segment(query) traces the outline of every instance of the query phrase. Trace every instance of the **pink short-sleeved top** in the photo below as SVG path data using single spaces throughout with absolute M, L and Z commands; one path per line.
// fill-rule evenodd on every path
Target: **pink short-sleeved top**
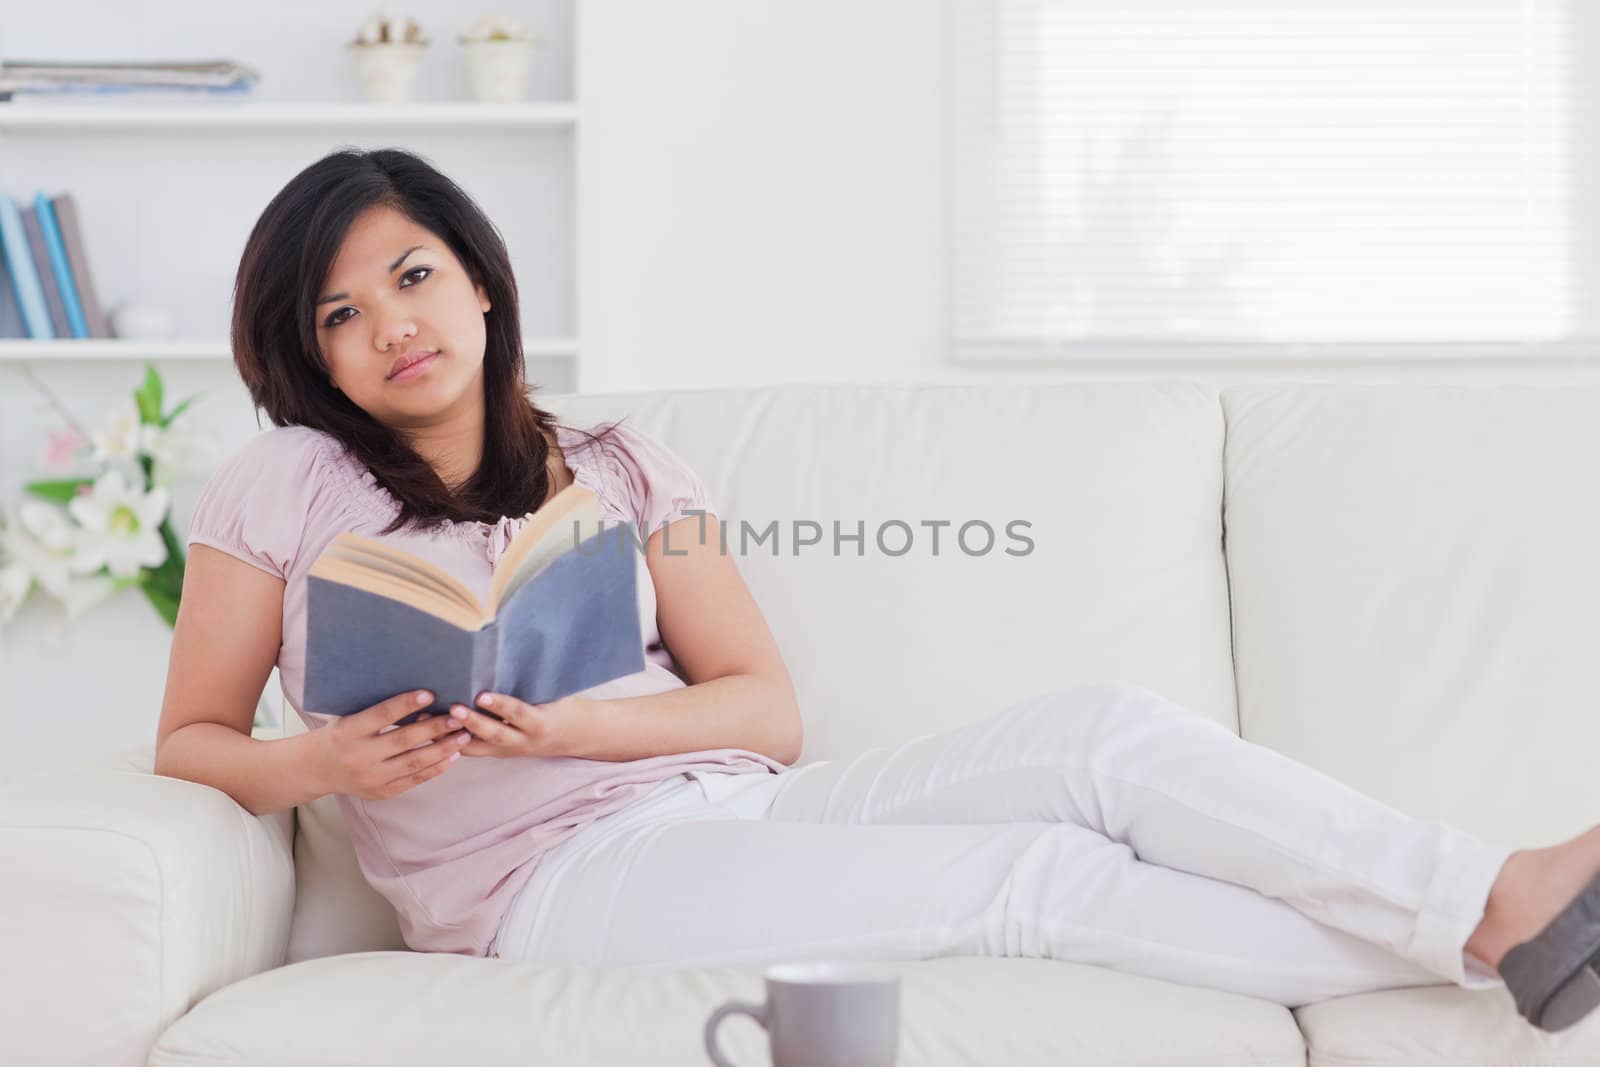
M 629 805 L 664 780 L 686 771 L 781 773 L 788 767 L 751 750 L 715 749 L 616 762 L 567 757 L 461 758 L 444 774 L 382 801 L 338 796 L 364 877 L 396 908 L 405 942 L 416 950 L 485 955 L 504 911 L 543 853 L 593 820 Z M 484 599 L 496 560 L 527 516 L 504 517 L 495 523 L 448 522 L 427 531 L 380 532 L 398 512 L 396 502 L 365 467 L 329 434 L 303 427 L 284 427 L 263 433 L 236 452 L 210 477 L 194 507 L 188 541 L 221 550 L 285 581 L 282 636 L 277 663 L 286 697 L 309 729 L 321 728 L 334 717 L 303 711 L 307 571 L 329 541 L 345 530 L 380 539 L 443 566 Z M 557 427 L 557 442 L 576 482 L 594 491 L 606 522 L 632 522 L 642 545 L 654 531 L 696 509 L 716 514 L 701 480 L 677 454 L 641 432 L 621 424 L 597 445 L 568 427 Z M 688 685 L 657 631 L 655 588 L 642 552 L 636 552 L 644 670 L 585 691 L 586 698 L 611 699 L 648 695 Z

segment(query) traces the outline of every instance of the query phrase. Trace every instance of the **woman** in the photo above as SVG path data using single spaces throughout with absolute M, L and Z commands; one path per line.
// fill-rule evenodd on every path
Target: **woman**
M 661 443 L 620 424 L 596 434 L 558 424 L 526 396 L 515 282 L 498 234 L 460 188 L 412 154 L 336 152 L 300 172 L 268 205 L 250 236 L 237 274 L 232 340 L 237 366 L 255 402 L 279 428 L 253 439 L 214 474 L 197 504 L 158 740 L 157 772 L 216 785 L 258 815 L 337 793 L 365 876 L 394 906 L 412 948 L 542 962 L 697 968 L 819 956 L 900 959 L 966 954 L 1041 956 L 1088 963 L 1299 1005 L 1337 995 L 1446 980 L 1473 988 L 1506 982 L 1537 1025 L 1566 1026 L 1592 1008 L 1589 958 L 1600 952 L 1600 827 L 1553 848 L 1508 851 L 1397 812 L 1142 688 L 1085 686 L 1039 696 L 954 732 L 799 768 L 801 721 L 786 665 L 732 558 L 702 534 L 716 519 L 701 479 Z M 302 708 L 307 568 L 341 530 L 382 538 L 441 564 L 482 594 L 494 562 L 526 515 L 574 480 L 594 490 L 607 516 L 639 528 L 640 608 L 648 666 L 638 674 L 535 708 L 501 693 L 397 729 L 430 695 L 406 692 L 346 718 Z M 249 738 L 254 701 L 274 664 L 308 733 L 273 742 Z

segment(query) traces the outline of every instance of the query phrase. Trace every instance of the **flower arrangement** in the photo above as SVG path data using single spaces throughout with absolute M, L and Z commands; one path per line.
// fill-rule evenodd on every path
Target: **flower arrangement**
M 389 44 L 427 45 L 429 42 L 419 23 L 409 16 L 386 16 L 380 12 L 368 18 L 358 30 L 353 46 L 367 46 Z
M 119 590 L 137 585 L 170 628 L 176 621 L 186 556 L 171 524 L 169 487 L 172 474 L 186 457 L 210 446 L 210 439 L 177 422 L 197 397 L 191 397 L 165 412 L 163 378 L 149 365 L 143 383 L 132 393 L 132 402 L 116 411 L 100 431 L 87 434 L 47 388 L 29 373 L 29 378 L 67 423 L 67 429 L 50 434 L 42 463 L 51 473 L 64 474 L 85 461 L 94 464 L 94 472 L 27 482 L 24 497 L 0 516 L 0 623 L 10 622 L 36 589 L 59 601 L 69 620 Z
M 497 14 L 486 14 L 477 18 L 458 39 L 467 61 L 469 78 L 475 99 L 487 102 L 514 102 L 527 99 L 533 54 L 542 39 L 530 34 L 526 25 Z
M 486 14 L 478 17 L 457 39 L 463 44 L 485 41 L 525 41 L 534 40 L 526 25 L 497 14 Z
M 363 96 L 368 102 L 394 104 L 407 102 L 411 99 L 421 59 L 430 42 L 417 21 L 409 16 L 389 16 L 380 12 L 366 19 L 358 29 L 354 40 L 345 47 L 354 58 Z

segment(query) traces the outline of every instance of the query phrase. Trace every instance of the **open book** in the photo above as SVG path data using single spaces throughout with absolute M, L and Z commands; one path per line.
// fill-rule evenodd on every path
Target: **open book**
M 320 714 L 348 715 L 408 690 L 427 689 L 436 697 L 432 704 L 398 721 L 403 724 L 461 703 L 473 708 L 481 691 L 506 692 L 530 704 L 545 703 L 645 669 L 637 594 L 635 546 L 624 523 L 605 528 L 593 490 L 574 483 L 547 501 L 512 538 L 494 570 L 485 604 L 447 571 L 411 553 L 356 534 L 341 533 L 312 564 L 307 581 L 307 638 L 303 711 Z

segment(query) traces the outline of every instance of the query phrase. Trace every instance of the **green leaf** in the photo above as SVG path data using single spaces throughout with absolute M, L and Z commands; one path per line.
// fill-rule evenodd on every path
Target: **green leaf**
M 176 535 L 169 516 L 162 521 L 159 532 L 168 552 L 167 558 L 159 569 L 175 568 L 181 578 L 186 559 L 183 547 Z
M 115 594 L 136 586 L 143 586 L 145 578 L 141 576 L 127 577 L 112 577 L 106 567 L 102 567 L 97 573 L 111 577 L 111 594 Z
M 147 598 L 158 613 L 170 628 L 174 627 L 178 611 L 179 599 L 164 583 L 148 578 L 141 586 Z
M 166 428 L 188 408 L 195 400 L 199 399 L 202 394 L 196 394 L 187 398 L 173 409 L 174 410 L 162 418 L 159 423 L 162 428 Z
M 143 582 L 148 596 L 153 587 L 172 602 L 175 617 L 176 606 L 181 597 L 186 561 L 183 549 L 169 520 L 164 520 L 160 528 L 160 534 L 167 551 L 167 558 L 159 567 L 142 571 Z
M 168 551 L 168 557 L 158 568 L 143 570 L 140 585 L 147 598 L 169 627 L 174 627 L 181 598 L 185 564 L 184 554 L 169 520 L 164 520 L 160 528 L 162 539 Z
M 147 424 L 160 423 L 164 389 L 161 377 L 152 365 L 147 364 L 144 382 L 134 394 L 141 422 Z
M 76 496 L 80 487 L 92 484 L 93 480 L 88 478 L 78 478 L 74 479 L 50 480 L 35 481 L 25 484 L 24 491 L 45 500 L 64 505 Z

